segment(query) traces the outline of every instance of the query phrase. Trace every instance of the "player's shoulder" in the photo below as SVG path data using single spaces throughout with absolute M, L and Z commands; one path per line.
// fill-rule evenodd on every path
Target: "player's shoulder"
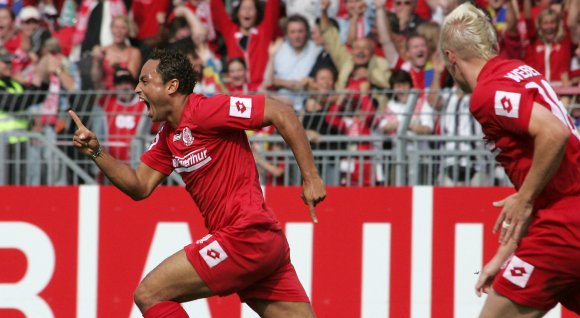
M 476 101 L 484 101 L 494 97 L 499 92 L 516 92 L 521 93 L 529 82 L 541 78 L 541 74 L 533 68 L 519 60 L 508 60 L 497 57 L 488 61 L 483 68 L 479 76 L 477 85 L 472 95 L 472 99 Z
M 536 70 L 532 67 L 519 60 L 502 59 L 498 57 L 495 57 L 487 62 L 483 68 L 478 79 L 478 83 L 482 83 L 488 85 L 493 85 L 501 87 L 511 88 L 521 87 L 525 86 L 529 81 L 534 80 L 538 77 L 541 77 L 541 73 Z

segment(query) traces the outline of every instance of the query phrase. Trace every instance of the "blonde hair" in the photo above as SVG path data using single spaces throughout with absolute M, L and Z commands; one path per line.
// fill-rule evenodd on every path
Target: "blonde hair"
M 554 16 L 558 24 L 558 30 L 555 37 L 553 41 L 554 43 L 560 41 L 564 36 L 564 29 L 561 17 L 557 12 L 549 8 L 547 8 L 539 13 L 536 19 L 535 23 L 538 36 L 542 42 L 546 43 L 550 43 L 545 37 L 542 31 L 541 26 L 541 21 L 546 17 Z
M 131 38 L 136 36 L 138 32 L 138 27 L 137 25 L 132 18 L 126 15 L 121 15 L 114 17 L 111 21 L 111 26 L 112 26 L 114 22 L 118 20 L 124 23 L 126 26 L 128 30 L 128 37 L 132 37 Z
M 465 59 L 476 58 L 489 59 L 498 53 L 497 35 L 495 29 L 491 23 L 489 17 L 481 10 L 469 3 L 464 3 L 452 11 L 444 20 L 441 28 L 440 41 L 440 48 L 443 54 L 444 59 L 448 64 L 446 50 L 451 50 L 460 58 Z
M 417 28 L 417 33 L 423 36 L 426 40 L 429 51 L 429 55 L 433 54 L 436 51 L 439 40 L 440 31 L 441 27 L 438 23 L 431 21 L 420 24 Z

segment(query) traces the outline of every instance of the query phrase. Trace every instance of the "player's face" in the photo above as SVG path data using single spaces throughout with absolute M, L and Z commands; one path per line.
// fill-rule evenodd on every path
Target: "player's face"
M 471 93 L 472 91 L 471 87 L 468 84 L 468 83 L 463 74 L 456 63 L 450 64 L 452 63 L 446 63 L 446 68 L 457 84 L 463 91 L 467 93 Z
M 147 115 L 154 121 L 162 121 L 167 119 L 170 108 L 168 105 L 168 97 L 166 84 L 163 81 L 161 75 L 157 71 L 157 67 L 159 63 L 159 60 L 148 60 L 142 68 L 139 78 L 139 82 L 134 90 L 139 96 L 140 100 L 144 102 L 147 107 L 148 111 Z

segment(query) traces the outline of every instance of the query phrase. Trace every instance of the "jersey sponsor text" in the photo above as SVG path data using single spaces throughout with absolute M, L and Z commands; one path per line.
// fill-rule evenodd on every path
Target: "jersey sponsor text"
M 203 148 L 191 152 L 186 155 L 182 158 L 178 157 L 173 157 L 173 166 L 177 172 L 188 172 L 196 170 L 202 167 L 212 159 L 207 153 L 207 149 Z

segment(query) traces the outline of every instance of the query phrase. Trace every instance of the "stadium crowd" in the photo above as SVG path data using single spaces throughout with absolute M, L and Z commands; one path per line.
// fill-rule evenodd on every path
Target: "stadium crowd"
M 195 92 L 207 94 L 227 93 L 238 94 L 266 93 L 292 106 L 303 122 L 314 149 L 362 151 L 395 147 L 392 143 L 325 143 L 321 135 L 360 136 L 393 135 L 400 129 L 411 88 L 420 91 L 408 128 L 408 134 L 472 136 L 481 130 L 467 114 L 470 98 L 461 93 L 448 75 L 437 50 L 440 22 L 461 0 L 123 0 L 0 0 L 0 91 L 5 92 L 0 103 L 0 134 L 23 129 L 43 133 L 58 141 L 58 135 L 70 133 L 74 125 L 60 115 L 77 106 L 69 97 L 77 91 L 108 91 L 107 98 L 96 98 L 89 114 L 92 119 L 92 129 L 105 138 L 110 152 L 123 160 L 130 161 L 130 138 L 135 135 L 145 107 L 134 95 L 120 92 L 134 87 L 142 65 L 154 48 L 168 48 L 181 51 L 187 55 L 198 74 Z M 486 9 L 499 34 L 502 57 L 521 59 L 544 75 L 553 87 L 577 87 L 580 81 L 580 45 L 579 0 L 476 0 L 476 5 Z M 329 173 L 325 180 L 330 184 L 386 184 L 393 173 L 374 163 L 370 159 L 345 158 L 334 166 L 340 173 Z M 282 147 L 275 143 L 255 143 L 256 161 L 272 181 L 289 169 L 260 155 L 261 150 Z M 455 142 L 440 146 L 452 150 L 473 147 L 468 143 Z M 572 116 L 580 127 L 580 109 L 570 102 Z M 15 100 L 14 94 L 24 94 L 32 91 L 34 98 Z M 36 115 L 28 118 L 10 116 L 19 110 Z M 460 171 L 449 172 L 472 176 L 477 171 Z M 10 147 L 27 140 L 11 138 Z M 425 142 L 411 147 L 435 147 L 432 143 Z M 276 131 L 264 130 L 254 134 L 270 135 Z M 331 175 L 341 176 L 333 181 Z

